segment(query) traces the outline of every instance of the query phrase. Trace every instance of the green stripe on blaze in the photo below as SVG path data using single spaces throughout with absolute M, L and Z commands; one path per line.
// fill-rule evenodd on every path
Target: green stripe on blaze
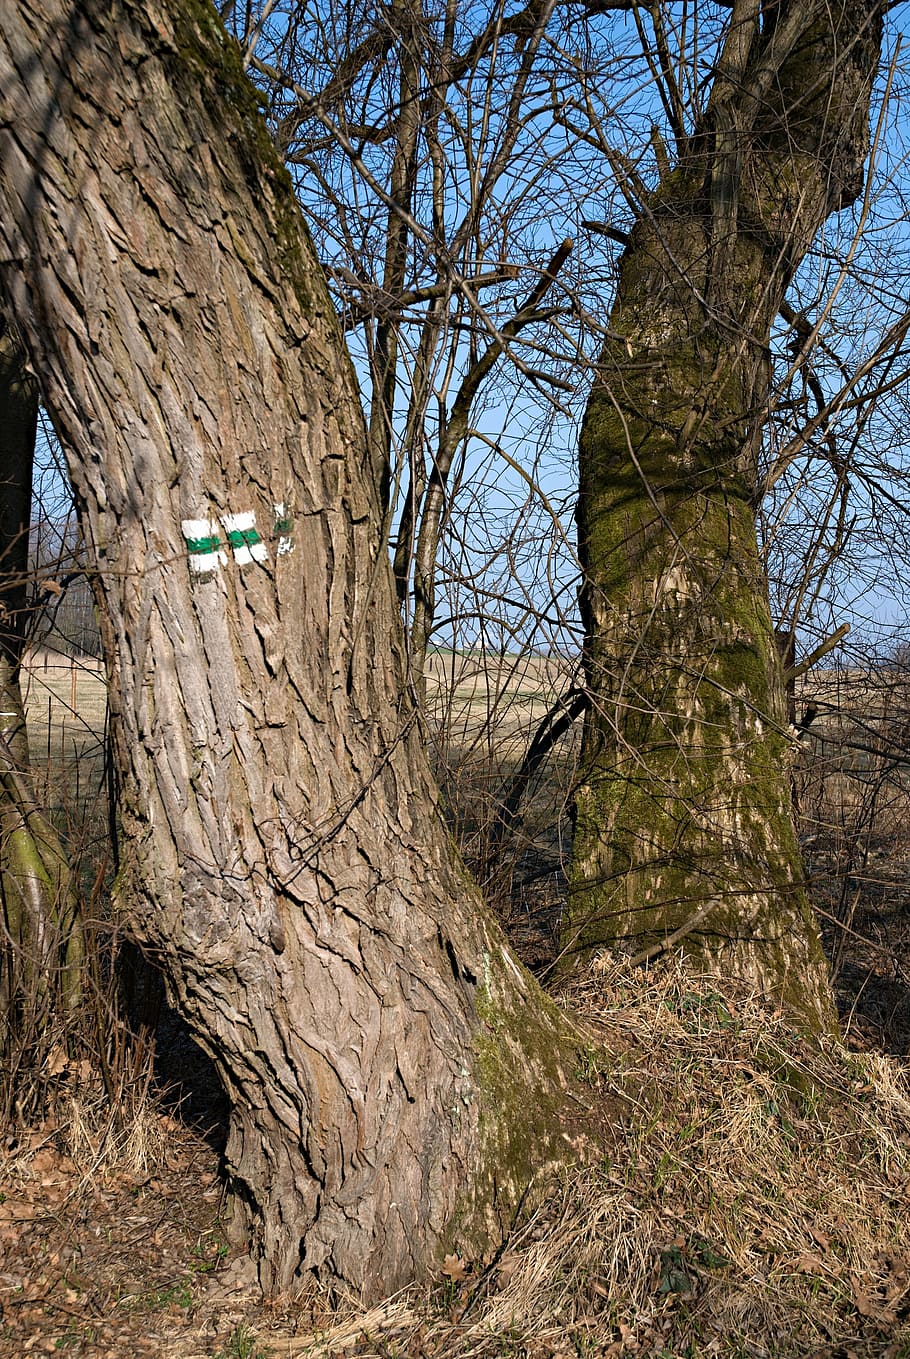
M 230 546 L 235 549 L 245 546 L 253 546 L 261 541 L 259 533 L 255 528 L 244 530 L 229 530 L 227 534 L 227 539 Z
M 188 550 L 192 554 L 203 554 L 211 553 L 219 549 L 220 541 L 219 536 L 215 535 L 213 536 L 198 538 L 185 538 Z

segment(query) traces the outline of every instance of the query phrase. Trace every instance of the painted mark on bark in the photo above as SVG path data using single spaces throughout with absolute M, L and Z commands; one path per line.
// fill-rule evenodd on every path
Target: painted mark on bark
M 227 514 L 220 517 L 236 563 L 241 566 L 254 562 L 263 563 L 268 559 L 268 551 L 256 528 L 255 513 L 251 511 L 234 514 Z
M 208 518 L 186 519 L 181 522 L 181 530 L 188 549 L 190 570 L 194 579 L 199 582 L 211 579 L 227 559 L 220 545 L 218 521 Z
M 251 511 L 220 515 L 220 520 L 206 517 L 182 520 L 181 528 L 189 555 L 190 570 L 195 583 L 210 580 L 229 561 L 225 546 L 230 548 L 235 562 L 242 567 L 252 563 L 266 563 L 269 555 L 268 546 L 257 530 L 255 513 Z M 294 550 L 293 521 L 284 501 L 273 504 L 273 537 L 276 541 L 276 556 L 286 555 Z
M 276 555 L 281 556 L 292 552 L 294 548 L 292 519 L 287 510 L 285 502 L 278 502 L 273 505 L 274 519 L 273 532 L 277 539 Z

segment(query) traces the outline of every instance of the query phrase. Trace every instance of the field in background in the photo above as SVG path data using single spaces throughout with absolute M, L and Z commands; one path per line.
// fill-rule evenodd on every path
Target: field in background
M 106 888 L 102 887 L 112 863 L 105 752 L 105 729 L 107 709 L 107 684 L 101 661 L 91 658 L 72 658 L 43 648 L 27 658 L 22 675 L 35 793 L 63 839 L 87 900 L 84 905 L 89 920 L 107 919 Z M 101 896 L 89 903 L 90 896 Z
M 571 681 L 573 666 L 567 659 L 536 656 L 489 657 L 481 653 L 435 652 L 428 657 L 427 669 L 430 703 L 436 719 L 453 741 L 471 746 L 491 723 L 499 736 L 519 738 L 526 729 L 544 715 L 553 696 Z M 45 649 L 29 654 L 22 668 L 34 762 L 50 761 L 54 765 L 90 752 L 103 732 L 108 697 L 103 662 L 92 657 L 71 657 Z
M 910 677 L 900 672 L 828 671 L 817 671 L 797 687 L 794 716 L 801 722 L 813 706 L 818 711 L 794 751 L 794 782 L 805 863 L 841 992 L 842 1007 L 856 1034 L 890 1052 L 907 1053 L 910 1044 Z M 470 864 L 487 885 L 500 916 L 529 965 L 544 970 L 555 957 L 570 840 L 569 804 L 575 773 L 580 722 L 562 739 L 529 787 L 515 822 L 500 836 L 502 798 L 539 725 L 556 700 L 578 682 L 578 660 L 562 657 L 438 651 L 428 656 L 428 701 L 433 749 L 448 818 Z M 30 657 L 24 673 L 32 755 L 49 802 L 72 837 L 81 819 L 91 828 L 83 840 L 104 834 L 104 732 L 107 691 L 101 662 L 42 650 Z
M 535 729 L 557 697 L 576 681 L 580 662 L 567 658 L 530 654 L 505 656 L 479 652 L 467 653 L 438 651 L 428 655 L 426 669 L 429 707 L 441 737 L 467 750 L 494 738 L 501 747 L 501 758 L 504 764 L 523 755 L 529 733 Z
M 23 667 L 22 679 L 33 768 L 45 772 L 51 791 L 59 782 L 62 769 L 67 787 L 78 779 L 83 787 L 103 769 L 103 744 L 107 705 L 107 686 L 102 662 L 91 657 L 71 658 L 52 651 L 42 650 L 29 655 Z

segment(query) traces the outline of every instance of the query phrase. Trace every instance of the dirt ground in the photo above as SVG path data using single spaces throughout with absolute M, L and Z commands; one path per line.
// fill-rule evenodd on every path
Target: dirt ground
M 180 1332 L 207 1329 L 210 1338 L 231 1327 L 213 1300 L 230 1257 L 219 1219 L 221 1196 L 216 1152 L 204 1137 L 164 1114 L 158 1130 L 168 1147 L 154 1173 L 141 1178 L 116 1166 L 109 1172 L 78 1164 L 55 1148 L 55 1127 L 34 1130 L 25 1146 L 6 1150 L 9 1158 L 0 1178 L 0 1355 L 63 1353 L 111 1357 L 163 1355 Z
M 86 1113 L 62 1100 L 57 1118 L 18 1137 L 7 1135 L 0 1172 L 0 1357 L 58 1353 L 94 1359 L 263 1359 L 307 1351 L 290 1349 L 294 1336 L 318 1334 L 319 1319 L 308 1306 L 266 1306 L 258 1296 L 244 1253 L 229 1242 L 219 1170 L 224 1110 L 204 1058 L 172 1019 L 161 1033 L 186 1084 L 171 1084 L 168 1098 L 154 1097 L 141 1114 L 141 1125 L 119 1157 L 105 1153 Z M 869 979 L 868 967 L 858 994 L 853 989 L 854 962 L 845 967 L 840 997 L 854 1051 L 893 1050 L 905 1038 L 902 991 L 895 1006 L 887 977 Z M 814 1351 L 820 1359 L 849 1359 L 853 1353 L 905 1359 L 910 1350 L 889 1345 L 884 1327 L 879 1350 L 836 1347 Z M 446 1350 L 376 1347 L 375 1337 L 361 1349 L 354 1334 L 337 1354 L 444 1355 Z M 559 1351 L 518 1347 L 502 1354 L 552 1356 Z M 591 1346 L 590 1355 L 638 1353 L 635 1345 L 615 1350 Z M 684 1351 L 645 1348 L 639 1352 L 684 1359 Z M 716 1349 L 710 1353 L 759 1355 L 761 1351 Z M 68 1118 L 86 1124 L 76 1137 Z M 567 1351 L 563 1359 L 587 1359 L 580 1352 Z M 78 1144 L 76 1155 L 59 1149 Z M 878 965 L 887 972 L 884 949 Z

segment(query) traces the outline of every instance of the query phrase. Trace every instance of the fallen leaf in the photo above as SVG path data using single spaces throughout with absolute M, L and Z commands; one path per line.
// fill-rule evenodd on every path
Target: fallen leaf
M 0 1206 L 0 1220 L 6 1223 L 31 1220 L 36 1214 L 38 1208 L 35 1204 L 22 1200 L 8 1200 Z
M 454 1282 L 461 1282 L 468 1276 L 469 1262 L 464 1261 L 460 1256 L 454 1254 L 445 1256 L 441 1272 L 445 1276 Z
M 32 1157 L 30 1169 L 38 1174 L 59 1169 L 59 1154 L 50 1147 L 39 1151 Z
M 511 1280 L 521 1257 L 517 1252 L 506 1251 L 499 1260 L 496 1270 L 496 1284 L 501 1289 L 507 1287 Z
M 69 1058 L 65 1049 L 61 1044 L 56 1044 L 51 1050 L 46 1060 L 45 1069 L 48 1075 L 57 1076 L 68 1070 L 70 1063 Z
M 822 1260 L 819 1256 L 807 1252 L 786 1263 L 795 1272 L 811 1275 L 820 1274 L 828 1277 L 839 1274 L 839 1269 Z

